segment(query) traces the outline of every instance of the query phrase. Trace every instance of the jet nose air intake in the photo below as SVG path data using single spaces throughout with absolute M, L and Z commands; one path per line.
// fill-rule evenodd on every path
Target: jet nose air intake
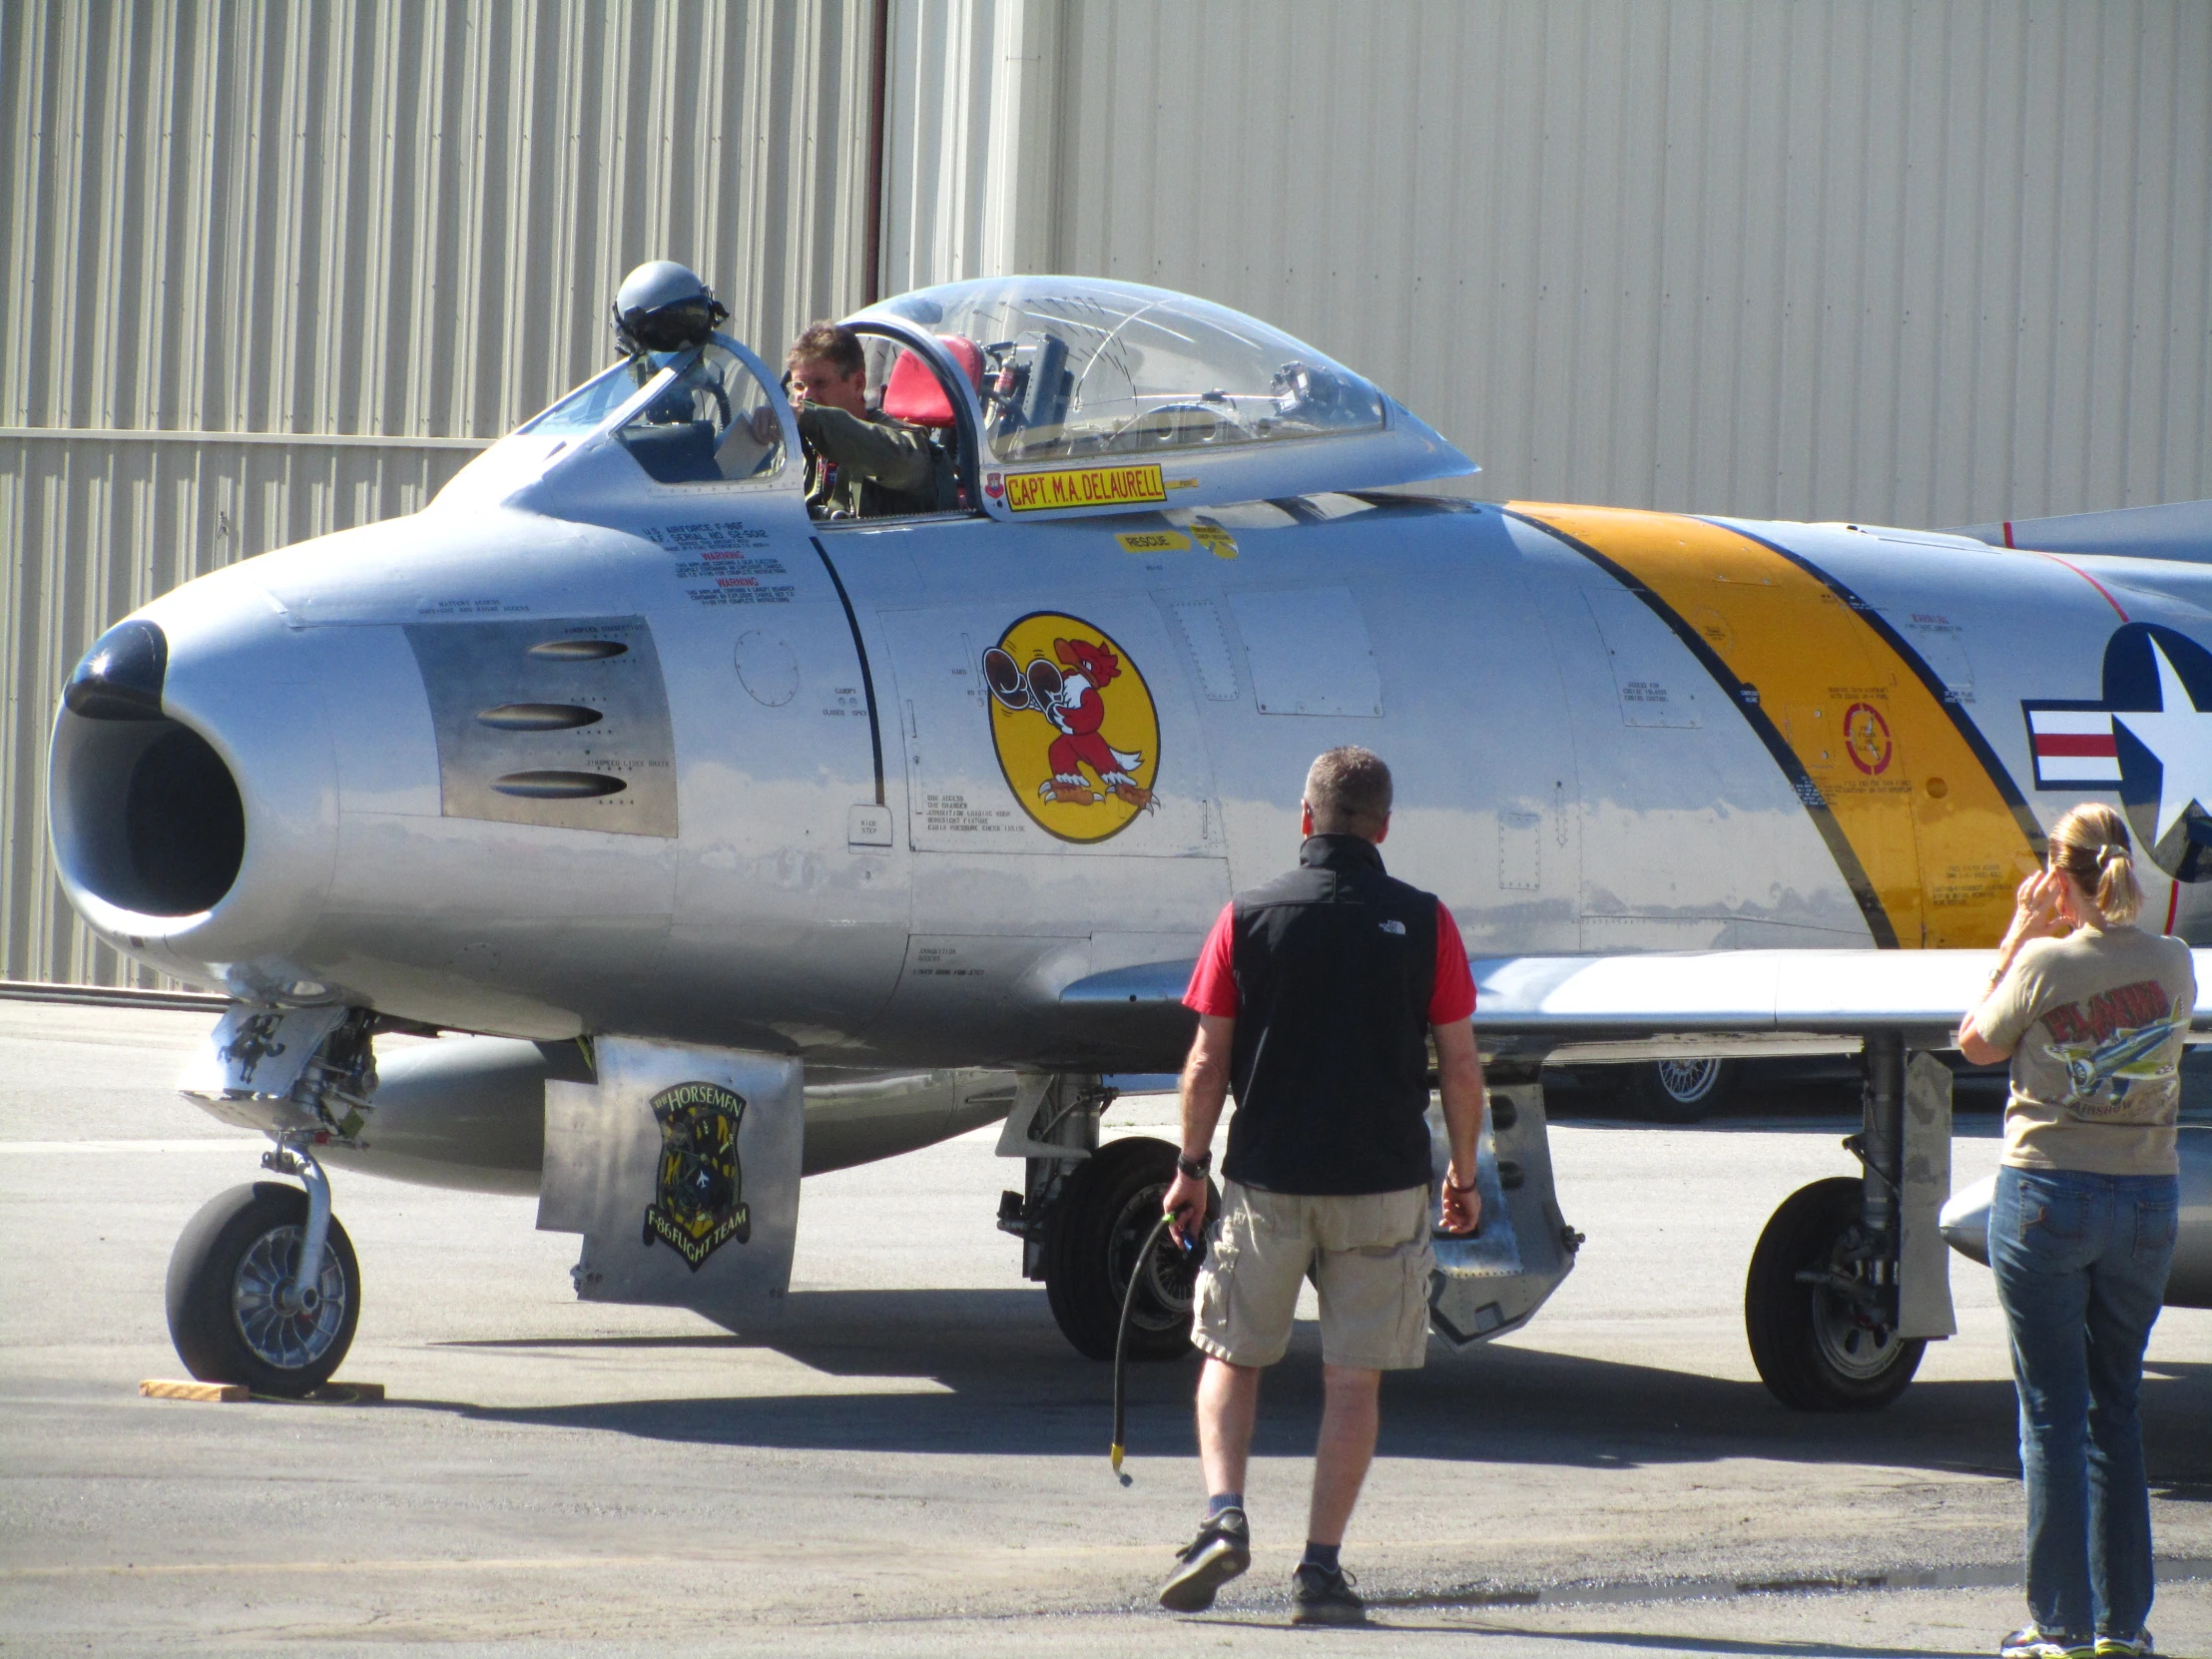
M 166 715 L 162 702 L 169 657 L 167 636 L 155 622 L 131 619 L 107 631 L 78 666 L 65 687 L 54 782 L 55 842 L 66 872 L 79 886 L 120 909 L 156 917 L 186 916 L 209 910 L 230 891 L 244 861 L 246 834 L 244 808 L 236 781 L 227 765 L 201 734 Z
M 228 570 L 177 589 L 103 634 L 66 682 L 49 757 L 49 824 L 57 870 L 71 902 L 100 936 L 139 961 L 194 983 L 289 983 L 306 977 L 290 959 L 321 910 L 336 852 L 335 771 L 323 682 L 329 675 L 327 640 L 291 627 L 264 589 Z

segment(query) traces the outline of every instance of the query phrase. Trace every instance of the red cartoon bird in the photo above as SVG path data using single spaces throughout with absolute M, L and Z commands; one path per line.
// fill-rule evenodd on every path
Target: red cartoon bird
M 1038 788 L 1043 799 L 1060 804 L 1094 805 L 1109 795 L 1148 811 L 1154 798 L 1132 775 L 1143 759 L 1141 753 L 1115 750 L 1100 733 L 1108 714 L 1100 690 L 1121 675 L 1121 661 L 1104 642 L 1059 638 L 1053 642 L 1060 669 L 1040 658 L 1023 675 L 1007 652 L 996 648 L 985 654 L 984 669 L 994 694 L 1008 709 L 1033 709 L 1043 714 L 1060 733 L 1047 750 L 1052 774 Z M 1099 779 L 1095 790 L 1083 774 L 1086 767 Z

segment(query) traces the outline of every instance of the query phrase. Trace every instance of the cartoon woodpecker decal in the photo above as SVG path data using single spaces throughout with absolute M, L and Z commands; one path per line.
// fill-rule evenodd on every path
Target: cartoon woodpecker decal
M 1008 780 L 1038 823 L 1063 838 L 1089 840 L 1115 832 L 1138 813 L 1153 811 L 1157 721 L 1148 690 L 1126 655 L 1106 633 L 1074 618 L 1048 615 L 1024 618 L 982 655 L 982 671 L 995 703 L 994 723 Z M 1108 808 L 1107 820 L 1094 829 L 1061 822 L 1061 807 L 1085 813 Z M 1025 670 L 1017 651 L 1030 656 Z

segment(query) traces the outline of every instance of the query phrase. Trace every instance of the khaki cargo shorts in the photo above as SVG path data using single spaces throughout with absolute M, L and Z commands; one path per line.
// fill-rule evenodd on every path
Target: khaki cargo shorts
M 1202 1352 L 1237 1366 L 1260 1368 L 1276 1364 L 1287 1350 L 1300 1289 L 1310 1267 L 1317 1268 L 1324 1360 L 1328 1365 L 1377 1370 L 1418 1369 L 1425 1360 L 1430 1274 L 1430 1193 L 1427 1186 L 1370 1195 L 1296 1195 L 1253 1189 L 1230 1181 L 1197 1288 L 1193 1341 Z

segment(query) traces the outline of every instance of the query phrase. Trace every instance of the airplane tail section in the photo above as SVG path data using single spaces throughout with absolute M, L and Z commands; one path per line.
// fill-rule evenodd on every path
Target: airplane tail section
M 2093 554 L 2212 563 L 2212 501 L 2197 501 L 2084 513 L 2031 520 L 2006 520 L 1963 527 L 1955 532 L 1992 545 L 2061 554 Z

